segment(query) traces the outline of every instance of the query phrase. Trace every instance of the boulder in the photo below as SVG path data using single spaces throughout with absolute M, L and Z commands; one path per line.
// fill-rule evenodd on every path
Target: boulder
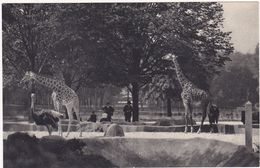
M 117 124 L 111 124 L 106 130 L 104 136 L 107 137 L 124 136 L 124 132 L 122 127 Z
M 10 151 L 15 153 L 19 156 L 20 153 L 28 154 L 28 155 L 32 156 L 32 153 L 37 151 L 39 150 L 37 146 L 38 144 L 38 139 L 34 136 L 29 135 L 28 133 L 17 132 L 13 134 L 10 134 L 7 138 L 6 143 L 7 145 L 5 150 Z

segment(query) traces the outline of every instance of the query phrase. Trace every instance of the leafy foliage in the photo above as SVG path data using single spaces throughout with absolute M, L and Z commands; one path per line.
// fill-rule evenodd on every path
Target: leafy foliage
M 4 65 L 8 65 L 14 68 L 18 74 L 22 76 L 24 71 L 29 70 L 35 71 L 37 72 L 41 70 L 50 56 L 49 53 L 52 48 L 52 42 L 55 38 L 55 36 L 50 34 L 53 30 L 53 26 L 50 22 L 52 18 L 53 6 L 44 4 L 3 4 L 3 13 L 8 13 L 7 17 L 3 17 L 3 53 Z
M 169 64 L 161 59 L 167 53 L 172 52 L 180 56 L 180 63 L 187 75 L 191 77 L 190 79 L 197 79 L 195 83 L 204 88 L 208 88 L 207 83 L 207 78 L 217 72 L 217 67 L 223 66 L 225 61 L 229 60 L 228 55 L 234 50 L 230 42 L 230 32 L 223 32 L 221 28 L 223 20 L 222 14 L 223 14 L 222 6 L 218 3 L 139 3 L 137 4 L 133 3 L 131 4 L 104 4 L 90 5 L 85 11 L 90 12 L 92 17 L 87 16 L 82 18 L 83 23 L 88 29 L 92 28 L 91 31 L 87 31 L 87 35 L 97 43 L 100 48 L 98 58 L 102 66 L 101 76 L 105 72 L 108 81 L 122 86 L 132 84 L 133 103 L 134 110 L 138 115 L 138 93 L 140 87 L 151 82 L 154 76 L 163 73 Z M 190 73 L 195 71 L 196 74 Z
M 225 69 L 223 69 L 220 75 L 215 77 L 211 84 L 211 91 L 214 96 L 214 99 L 219 106 L 225 106 L 223 107 L 232 106 L 234 107 L 241 106 L 248 100 L 249 100 L 254 104 L 259 101 L 259 83 L 258 79 L 259 79 L 258 75 L 259 69 L 259 51 L 257 46 L 255 54 L 249 54 L 235 53 L 231 56 L 232 62 L 226 65 Z
M 178 55 L 181 67 L 189 79 L 202 88 L 208 88 L 208 79 L 213 76 L 224 63 L 229 60 L 228 55 L 234 50 L 230 41 L 230 32 L 225 32 L 221 29 L 223 20 L 223 12 L 222 5 L 218 3 L 173 3 L 109 3 L 95 4 L 91 3 L 79 4 L 3 4 L 3 45 L 4 68 L 9 67 L 15 68 L 18 75 L 27 70 L 48 74 L 61 71 L 67 84 L 77 89 L 83 86 L 111 83 L 118 86 L 130 86 L 133 98 L 134 120 L 138 120 L 138 112 L 139 92 L 140 88 L 154 81 L 164 79 L 159 75 L 165 75 L 167 71 L 171 69 L 172 63 L 161 59 L 164 55 L 170 52 Z
M 180 96 L 181 90 L 180 86 L 176 80 L 177 79 L 172 76 L 174 75 L 157 75 L 159 76 L 155 76 L 152 80 L 152 82 L 144 86 L 141 91 L 142 91 L 143 95 L 142 97 L 146 99 L 155 100 L 159 100 L 157 99 L 164 100 L 167 98 L 173 99 L 176 100 L 180 100 Z

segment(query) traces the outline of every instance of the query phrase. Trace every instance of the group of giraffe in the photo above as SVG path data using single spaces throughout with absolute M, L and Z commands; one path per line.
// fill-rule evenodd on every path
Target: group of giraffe
M 70 134 L 71 123 L 73 119 L 73 110 L 76 114 L 77 118 L 79 124 L 80 136 L 82 136 L 82 132 L 81 127 L 79 113 L 79 99 L 77 95 L 74 90 L 67 86 L 63 80 L 61 80 L 45 77 L 41 75 L 31 72 L 26 72 L 22 80 L 23 82 L 27 81 L 32 80 L 53 90 L 52 97 L 54 104 L 55 110 L 59 112 L 61 110 L 61 106 L 65 106 L 67 110 L 69 119 L 69 123 L 67 132 L 66 136 Z M 197 133 L 200 133 L 204 121 L 206 117 L 207 109 L 210 102 L 210 98 L 209 94 L 205 91 L 197 87 L 190 81 L 186 77 L 182 72 L 182 71 L 177 60 L 177 57 L 173 54 L 168 54 L 163 57 L 163 59 L 173 61 L 175 68 L 177 78 L 181 86 L 182 90 L 181 96 L 185 110 L 185 133 L 188 132 L 188 122 L 191 126 L 190 132 L 194 132 L 192 116 L 192 107 L 193 101 L 200 101 L 202 106 L 202 120 L 199 128 Z M 62 137 L 61 123 L 59 123 L 59 133 Z

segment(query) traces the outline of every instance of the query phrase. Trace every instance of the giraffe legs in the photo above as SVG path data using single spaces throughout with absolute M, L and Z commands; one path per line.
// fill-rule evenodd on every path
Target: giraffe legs
M 58 136 L 59 134 L 62 138 L 63 135 L 61 121 L 60 117 L 59 119 L 58 124 Z M 57 101 L 56 100 L 54 104 L 56 105 L 54 106 L 56 111 L 59 112 L 60 112 L 61 106 L 61 104 Z
M 73 103 L 70 103 L 66 105 L 67 113 L 68 111 L 69 121 L 68 128 L 67 131 L 66 136 L 67 138 L 70 132 L 71 127 L 71 123 L 73 119 L 73 112 L 72 114 Z
M 206 117 L 207 111 L 208 101 L 207 103 L 203 103 L 202 110 L 203 110 L 202 113 L 202 118 L 200 126 L 197 132 L 198 133 L 200 133 L 205 119 Z
M 188 104 L 185 104 L 184 102 L 185 114 L 185 128 L 184 133 L 187 133 L 188 129 Z
M 213 131 L 213 125 L 214 124 L 210 123 L 210 133 L 213 133 L 214 129 Z
M 49 135 L 51 135 L 52 131 L 52 129 L 50 128 L 53 128 L 49 125 L 46 125 Z
M 194 130 L 193 125 L 192 113 L 193 115 L 192 110 L 193 112 L 192 106 L 193 105 L 189 104 L 190 111 L 189 115 L 189 119 L 191 127 L 191 132 L 192 134 Z
M 82 137 L 82 130 L 80 121 L 79 108 L 79 103 L 78 99 L 75 99 L 74 106 L 73 107 L 74 111 L 76 114 L 77 120 L 79 125 L 80 135 L 78 136 Z
M 54 91 L 53 91 L 51 96 L 53 101 L 54 109 L 58 112 L 60 112 L 61 107 L 61 103 L 57 100 L 57 93 Z M 63 136 L 62 131 L 61 121 L 59 118 L 58 125 L 58 135 L 62 137 Z
M 187 133 L 188 129 L 188 124 L 190 120 L 191 127 L 191 131 L 192 133 L 194 129 L 193 129 L 192 114 L 192 107 L 189 101 L 185 100 L 183 100 L 183 102 L 185 110 L 185 131 L 183 132 Z

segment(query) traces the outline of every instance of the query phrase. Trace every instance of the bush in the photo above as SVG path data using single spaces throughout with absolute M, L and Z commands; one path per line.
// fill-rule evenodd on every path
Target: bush
M 85 155 L 82 151 L 83 147 L 85 150 L 86 144 L 82 140 L 76 139 L 66 140 L 58 136 L 48 136 L 38 139 L 34 136 L 31 136 L 26 133 L 17 132 L 13 134 L 9 135 L 6 141 L 4 141 L 4 168 L 47 168 L 55 168 L 59 167 L 66 168 L 99 167 L 116 167 L 110 161 L 101 156 L 93 155 Z
M 45 155 L 41 152 L 43 151 L 39 145 L 39 141 L 35 136 L 31 136 L 26 133 L 22 133 L 18 132 L 8 136 L 7 140 L 4 147 L 4 163 L 5 167 L 18 167 L 23 168 L 37 167 L 41 168 L 42 167 L 46 167 L 50 166 L 50 160 L 49 155 Z

